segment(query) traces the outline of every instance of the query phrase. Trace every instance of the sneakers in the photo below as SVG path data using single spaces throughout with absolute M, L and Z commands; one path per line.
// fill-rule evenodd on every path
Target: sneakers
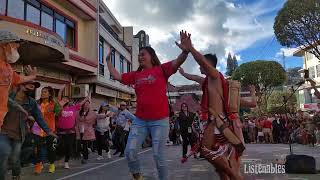
M 97 160 L 103 160 L 105 158 L 103 156 L 99 156 L 98 155 Z
M 110 149 L 107 153 L 107 156 L 110 160 L 111 158 L 111 154 Z
M 42 171 L 42 167 L 43 169 L 42 163 L 37 163 L 34 167 L 34 173 L 36 174 L 40 174 Z
M 54 173 L 55 171 L 55 165 L 54 164 L 50 164 L 49 167 L 49 173 Z
M 68 162 L 65 162 L 64 168 L 66 169 L 70 169 Z

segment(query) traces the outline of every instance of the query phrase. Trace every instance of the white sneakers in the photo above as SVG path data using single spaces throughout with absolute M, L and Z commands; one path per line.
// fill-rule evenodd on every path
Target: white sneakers
M 103 156 L 99 156 L 98 155 L 97 160 L 103 160 L 105 158 Z
M 68 162 L 65 162 L 64 168 L 66 169 L 70 169 Z
M 108 158 L 111 159 L 111 151 L 109 150 L 107 154 Z

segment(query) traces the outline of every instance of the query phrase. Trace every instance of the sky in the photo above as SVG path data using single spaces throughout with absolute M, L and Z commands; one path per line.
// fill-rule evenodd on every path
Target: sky
M 149 35 L 150 44 L 155 50 L 162 63 L 176 58 L 180 54 L 181 50 L 175 45 L 175 41 L 179 41 L 179 30 L 185 30 L 190 33 L 194 47 L 203 53 L 215 53 L 218 58 L 218 62 L 217 69 L 223 72 L 226 72 L 226 60 L 228 53 L 236 56 L 239 64 L 256 60 L 276 60 L 287 68 L 298 67 L 302 67 L 303 62 L 302 58 L 291 56 L 294 49 L 280 46 L 274 35 L 273 26 L 274 20 L 278 12 L 282 7 L 286 0 L 103 0 L 107 6 L 122 26 L 133 26 L 135 34 L 142 29 Z M 187 60 L 182 66 L 186 72 L 200 75 L 199 67 L 190 54 Z M 189 81 L 183 77 L 178 72 L 169 79 L 170 83 L 176 85 L 193 84 L 194 82 Z

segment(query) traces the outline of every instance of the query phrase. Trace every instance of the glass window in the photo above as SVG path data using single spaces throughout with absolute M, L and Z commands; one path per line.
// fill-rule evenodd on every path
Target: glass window
M 74 28 L 70 27 L 71 26 L 66 26 L 67 31 L 66 36 L 66 43 L 68 46 L 69 47 L 75 48 L 75 32 Z
M 8 0 L 0 0 L 0 14 L 1 14 L 5 15 L 6 11 L 6 5 L 7 7 L 6 1 Z
M 120 57 L 120 73 L 124 73 L 124 58 L 121 54 Z
M 61 20 L 56 19 L 55 28 L 55 32 L 62 38 L 65 43 L 66 41 L 66 27 L 65 23 L 60 21 Z
M 29 4 L 27 4 L 27 9 L 26 20 L 35 24 L 41 25 L 40 24 L 40 10 Z
M 127 72 L 131 72 L 131 63 L 129 62 L 127 62 Z
M 43 12 L 45 12 L 50 15 L 53 16 L 53 10 L 43 5 L 42 4 L 41 8 Z
M 114 67 L 115 67 L 115 50 L 112 50 L 111 61 Z
M 42 11 L 41 14 L 41 26 L 46 28 L 52 31 L 53 31 L 53 19 L 52 15 L 47 14 L 46 12 Z
M 320 77 L 320 65 L 317 65 L 316 68 L 317 73 L 317 77 Z
M 8 6 L 7 15 L 18 19 L 24 20 L 24 1 L 22 0 L 9 0 L 8 2 Z
M 38 0 L 27 0 L 28 3 L 33 5 L 34 6 L 38 8 L 40 8 L 40 4 Z
M 311 78 L 315 78 L 315 67 L 310 67 L 309 70 L 309 77 Z
M 104 54 L 103 50 L 104 52 L 103 43 L 103 39 L 100 39 L 99 44 L 99 64 L 104 64 L 103 61 L 104 63 L 103 59 Z

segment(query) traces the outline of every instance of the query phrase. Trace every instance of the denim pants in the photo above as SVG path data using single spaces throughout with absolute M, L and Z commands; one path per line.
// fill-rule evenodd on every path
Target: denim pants
M 19 176 L 21 172 L 20 154 L 22 145 L 21 141 L 12 139 L 10 138 L 6 135 L 0 134 L 0 180 L 5 180 L 7 169 L 8 162 L 9 158 L 11 160 L 12 168 L 12 176 Z
M 138 118 L 135 118 L 130 129 L 129 135 L 126 147 L 125 154 L 128 161 L 128 164 L 131 174 L 141 173 L 140 164 L 138 157 L 138 151 L 141 147 L 145 139 L 149 133 L 151 133 L 152 139 L 152 143 L 153 155 L 156 165 L 158 171 L 158 175 L 160 180 L 168 180 L 168 170 L 165 159 L 165 155 L 164 151 L 166 140 L 168 136 L 169 130 L 169 119 L 167 118 L 154 121 L 142 120 Z

